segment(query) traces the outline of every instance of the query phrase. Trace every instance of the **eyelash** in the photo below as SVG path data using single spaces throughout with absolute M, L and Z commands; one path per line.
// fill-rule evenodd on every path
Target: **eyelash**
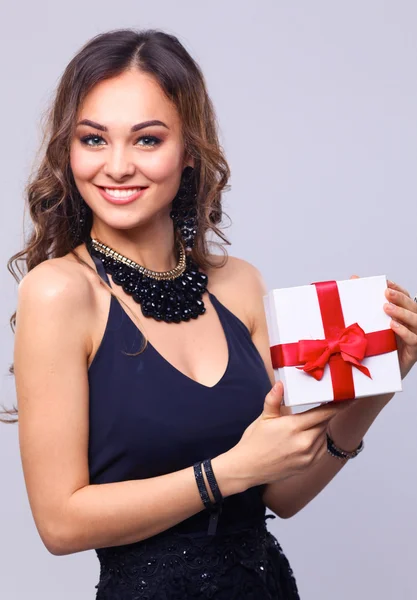
M 92 145 L 88 143 L 89 140 L 94 139 L 99 139 L 105 141 L 101 135 L 97 134 L 89 134 L 84 136 L 80 139 L 81 143 L 91 148 L 98 147 L 103 144 L 94 144 Z M 147 136 L 142 136 L 137 139 L 136 143 L 140 140 L 144 139 L 153 140 L 153 145 L 146 144 L 144 147 L 150 148 L 155 147 L 161 143 L 161 139 L 151 135 L 145 135 Z

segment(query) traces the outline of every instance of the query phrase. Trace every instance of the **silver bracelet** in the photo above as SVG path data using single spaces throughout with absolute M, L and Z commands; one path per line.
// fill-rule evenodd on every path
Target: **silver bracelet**
M 344 460 L 354 458 L 364 449 L 364 440 L 362 439 L 358 447 L 354 450 L 350 452 L 345 451 L 338 447 L 334 442 L 328 433 L 326 433 L 327 439 L 327 452 L 332 456 L 340 460 Z

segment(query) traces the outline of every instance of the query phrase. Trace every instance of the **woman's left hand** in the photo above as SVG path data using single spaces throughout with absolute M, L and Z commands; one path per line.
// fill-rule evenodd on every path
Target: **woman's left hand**
M 392 319 L 390 325 L 396 335 L 401 374 L 402 380 L 406 376 L 413 366 L 417 361 L 417 303 L 410 296 L 409 292 L 395 283 L 388 281 L 388 287 L 385 293 L 388 303 L 384 305 L 384 310 Z
M 417 304 L 411 297 L 408 291 L 395 283 L 387 280 L 388 287 L 385 292 L 386 298 L 390 302 L 384 305 L 384 310 L 392 319 L 390 325 L 396 335 L 401 376 L 402 380 L 406 376 L 413 366 L 417 361 Z M 349 279 L 353 279 L 360 278 L 356 274 Z

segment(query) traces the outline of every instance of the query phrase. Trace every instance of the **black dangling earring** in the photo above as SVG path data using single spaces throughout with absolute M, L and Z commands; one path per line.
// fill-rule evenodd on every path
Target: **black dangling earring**
M 179 231 L 187 249 L 193 249 L 195 238 L 197 231 L 197 219 L 196 200 L 197 196 L 196 183 L 194 174 L 194 170 L 191 166 L 187 166 L 182 173 L 181 183 L 176 196 L 173 200 L 170 215 Z
M 85 241 L 91 229 L 92 220 L 91 219 L 92 213 L 88 206 L 80 194 L 78 192 L 77 197 L 79 204 L 79 213 L 73 214 L 70 220 L 71 222 L 70 232 L 75 245 L 78 245 L 84 241 Z

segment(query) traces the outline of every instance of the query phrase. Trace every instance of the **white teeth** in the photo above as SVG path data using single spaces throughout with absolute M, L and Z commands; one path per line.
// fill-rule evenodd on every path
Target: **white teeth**
M 126 198 L 138 192 L 142 188 L 137 188 L 118 190 L 116 189 L 104 188 L 105 192 L 113 197 L 118 198 Z

